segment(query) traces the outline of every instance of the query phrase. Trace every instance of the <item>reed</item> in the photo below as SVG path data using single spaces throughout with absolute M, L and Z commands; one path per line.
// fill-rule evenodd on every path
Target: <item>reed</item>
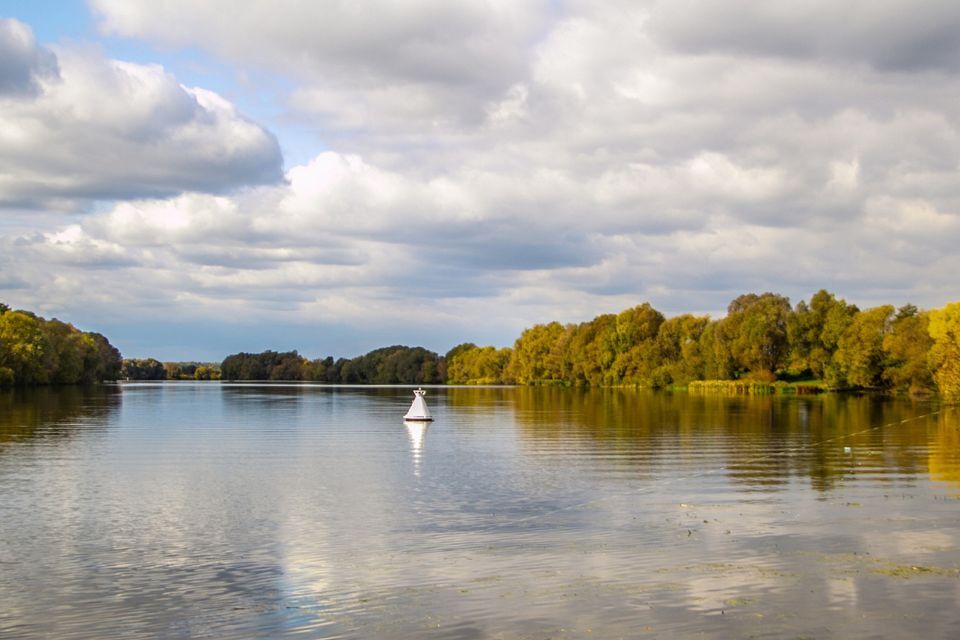
M 707 394 L 738 395 L 805 394 L 820 393 L 823 389 L 818 383 L 808 383 L 768 382 L 742 379 L 740 380 L 703 380 L 690 382 L 687 386 L 687 390 L 692 393 Z

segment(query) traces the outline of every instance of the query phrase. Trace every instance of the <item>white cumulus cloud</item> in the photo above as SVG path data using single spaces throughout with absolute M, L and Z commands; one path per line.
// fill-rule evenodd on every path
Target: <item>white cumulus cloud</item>
M 0 281 L 19 305 L 58 309 L 80 308 L 93 269 L 123 309 L 140 310 L 161 299 L 180 317 L 260 321 L 313 335 L 288 323 L 363 332 L 370 347 L 426 335 L 439 350 L 463 339 L 507 344 L 526 325 L 552 319 L 575 321 L 647 301 L 668 313 L 722 311 L 733 297 L 748 291 L 778 291 L 797 301 L 824 287 L 862 306 L 884 303 L 939 306 L 958 297 L 960 222 L 960 74 L 955 3 L 702 1 L 440 2 L 165 2 L 97 0 L 91 3 L 103 33 L 172 48 L 201 48 L 233 71 L 266 73 L 287 91 L 272 126 L 308 129 L 323 143 L 279 176 L 279 152 L 272 135 L 213 92 L 181 86 L 164 67 L 111 61 L 94 50 L 63 46 L 48 50 L 22 34 L 7 37 L 12 63 L 0 62 L 0 177 L 0 196 L 24 209 L 81 198 L 104 200 L 80 219 L 45 218 L 31 231 L 21 215 L 0 230 Z
M 183 86 L 159 65 L 145 65 L 108 59 L 96 48 L 77 46 L 48 49 L 36 43 L 28 26 L 8 18 L 0 24 L 0 52 L 14 51 L 16 55 L 0 59 L 0 205 L 9 206 L 40 203 L 48 207 L 76 207 L 92 200 L 174 195 L 183 191 L 221 192 L 251 184 L 274 182 L 282 178 L 282 155 L 274 135 L 245 117 L 230 103 L 211 91 Z

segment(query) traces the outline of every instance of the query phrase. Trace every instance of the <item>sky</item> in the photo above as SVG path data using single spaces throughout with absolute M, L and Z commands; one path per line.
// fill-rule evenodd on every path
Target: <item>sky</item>
M 421 345 L 442 353 L 463 341 L 509 347 L 524 328 L 543 321 L 579 322 L 648 302 L 669 317 L 683 313 L 721 315 L 740 293 L 774 291 L 799 303 L 822 287 L 863 308 L 884 304 L 937 308 L 960 299 L 960 4 L 951 1 L 639 0 L 323 0 L 170 0 L 0 1 L 0 301 L 106 335 L 128 357 L 215 361 L 237 351 L 296 350 L 309 357 L 350 357 L 391 344 Z

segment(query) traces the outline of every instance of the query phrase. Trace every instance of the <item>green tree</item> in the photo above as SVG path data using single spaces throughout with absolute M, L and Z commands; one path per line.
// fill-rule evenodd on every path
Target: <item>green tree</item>
M 221 364 L 221 373 L 224 380 L 254 380 L 294 381 L 303 379 L 307 361 L 295 351 L 285 352 L 277 352 L 269 350 L 258 354 L 252 354 L 243 352 L 227 356 Z
M 50 368 L 50 382 L 57 384 L 76 384 L 83 379 L 85 356 L 88 350 L 93 351 L 93 345 L 83 339 L 83 334 L 69 324 L 53 319 L 43 324 L 43 330 L 47 338 L 51 356 L 48 360 Z
M 662 386 L 654 375 L 661 363 L 660 353 L 654 340 L 646 340 L 635 345 L 627 351 L 618 354 L 604 378 L 604 384 L 642 386 L 640 387 Z
M 730 303 L 727 316 L 721 323 L 723 337 L 729 342 L 731 355 L 737 370 L 768 378 L 772 378 L 784 363 L 789 352 L 789 346 L 787 330 L 788 319 L 792 312 L 788 298 L 773 293 L 743 294 Z
M 216 380 L 220 378 L 219 373 L 215 366 L 202 365 L 198 365 L 194 371 L 193 375 L 193 379 L 200 381 Z
M 722 320 L 709 321 L 700 336 L 699 351 L 703 359 L 703 371 L 705 379 L 727 380 L 733 378 L 736 366 L 731 351 L 731 339 Z
M 302 357 L 295 351 L 280 353 L 276 353 L 273 358 L 268 361 L 267 367 L 269 380 L 278 381 L 299 381 L 303 379 L 303 373 L 306 360 Z
M 9 369 L 10 374 L 4 374 L 4 378 L 11 377 L 14 383 L 22 385 L 47 384 L 51 378 L 48 366 L 55 355 L 43 330 L 42 321 L 32 313 L 21 311 L 6 311 L 0 318 L 0 368 Z
M 665 320 L 663 315 L 647 302 L 622 312 L 617 315 L 614 328 L 615 338 L 612 343 L 608 337 L 600 347 L 602 359 L 601 364 L 603 370 L 602 383 L 610 385 L 624 385 L 653 386 L 653 373 L 662 361 L 656 343 L 657 334 Z
M 823 378 L 844 333 L 859 308 L 822 289 L 812 296 L 809 304 L 803 301 L 798 303 L 788 322 L 788 337 L 791 347 L 791 367 L 801 371 L 808 371 L 816 378 Z
M 152 358 L 144 359 L 123 359 L 121 374 L 123 378 L 130 380 L 144 380 L 157 381 L 167 379 L 167 373 L 163 363 L 156 359 Z
M 335 360 L 331 357 L 327 357 L 322 359 L 316 359 L 309 362 L 304 366 L 304 371 L 303 375 L 305 380 L 317 382 L 329 382 L 336 381 L 338 378 L 331 379 Z
M 905 391 L 916 394 L 932 390 L 934 383 L 930 360 L 930 351 L 934 344 L 929 332 L 929 314 L 920 312 L 914 305 L 905 305 L 898 310 L 892 322 L 890 330 L 883 338 L 883 349 L 885 353 L 885 368 L 881 377 L 887 385 L 899 391 Z
M 439 356 L 435 353 L 421 347 L 411 347 L 401 346 L 396 347 L 379 361 L 372 382 L 379 384 L 432 384 L 441 382 L 439 371 Z
M 566 353 L 567 373 L 561 379 L 577 385 L 598 385 L 612 382 L 607 375 L 618 354 L 618 342 L 617 317 L 611 314 L 606 314 L 597 317 L 593 320 L 576 326 L 571 333 Z
M 86 332 L 83 339 L 90 347 L 85 350 L 84 361 L 84 373 L 82 377 L 82 382 L 102 382 L 106 380 L 118 380 L 121 374 L 123 360 L 120 351 L 111 344 L 104 335 L 94 332 Z
M 76 384 L 102 381 L 106 379 L 116 379 L 119 372 L 120 353 L 100 334 L 83 332 L 71 325 L 55 319 L 47 320 L 27 311 L 11 311 L 7 308 L 0 313 L 0 385 Z
M 665 386 L 671 384 L 685 384 L 693 380 L 705 378 L 705 359 L 702 352 L 701 339 L 703 333 L 710 321 L 708 317 L 685 314 L 668 319 L 660 325 L 656 340 L 661 365 L 653 374 L 654 386 Z
M 838 341 L 838 347 L 833 357 L 832 366 L 828 368 L 827 383 L 833 387 L 852 386 L 862 388 L 877 388 L 883 386 L 883 374 L 885 366 L 884 338 L 890 331 L 894 307 L 890 305 L 885 305 L 856 313 L 852 321 Z
M 460 358 L 461 354 L 463 354 L 477 348 L 477 345 L 471 342 L 466 342 L 457 345 L 450 349 L 441 359 L 441 377 L 445 382 L 453 384 L 467 384 L 467 382 L 450 382 L 450 365 Z M 463 370 L 455 372 L 455 377 L 459 380 L 465 380 L 465 374 Z

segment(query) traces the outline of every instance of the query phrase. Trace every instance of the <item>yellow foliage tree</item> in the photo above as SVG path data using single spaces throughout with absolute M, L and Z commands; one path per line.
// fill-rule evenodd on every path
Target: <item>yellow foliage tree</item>
M 928 329 L 930 335 L 934 342 L 931 352 L 931 362 L 934 372 L 934 378 L 940 393 L 944 400 L 955 402 L 960 401 L 960 301 L 946 305 L 943 309 L 931 311 Z

